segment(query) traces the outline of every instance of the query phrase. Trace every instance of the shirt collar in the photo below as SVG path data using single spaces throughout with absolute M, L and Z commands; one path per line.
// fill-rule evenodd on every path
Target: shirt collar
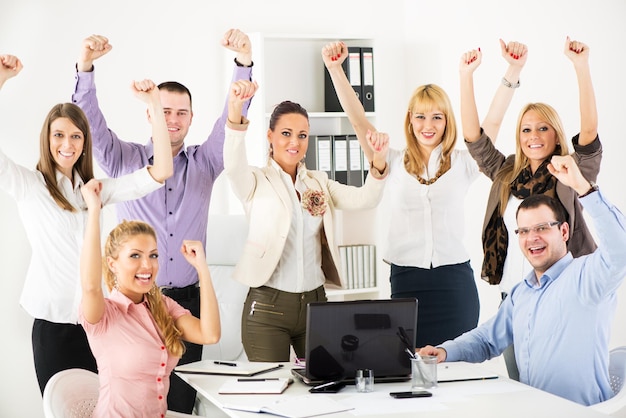
M 151 138 L 145 146 L 145 150 L 147 158 L 153 160 L 154 158 L 154 146 L 152 138 Z M 188 156 L 186 148 L 183 143 L 183 145 L 176 156 L 174 156 L 174 158 L 179 155 L 183 154 L 184 156 L 188 158 Z
M 301 180 L 305 178 L 306 176 L 307 170 L 305 165 L 302 161 L 298 163 L 296 177 L 301 179 Z M 273 158 L 270 158 L 269 165 L 280 175 L 285 175 L 289 176 Z
M 537 279 L 534 270 L 529 273 L 524 280 L 529 287 L 533 288 L 537 287 L 540 283 L 540 287 L 544 287 L 549 283 L 557 279 L 561 274 L 566 267 L 573 261 L 573 257 L 570 251 L 568 253 L 552 265 L 541 277 Z
M 135 303 L 117 289 L 113 288 L 110 293 L 109 299 L 115 302 L 124 309 L 124 313 L 128 313 L 129 310 Z M 144 300 L 140 303 L 147 305 L 147 300 L 144 294 Z
M 77 171 L 78 170 L 73 170 L 73 175 L 74 183 L 71 188 L 75 191 L 80 189 L 84 184 L 83 180 Z M 58 170 L 55 170 L 56 181 L 58 186 L 61 187 L 62 182 L 66 181 L 70 182 L 70 179 L 68 178 L 62 173 Z

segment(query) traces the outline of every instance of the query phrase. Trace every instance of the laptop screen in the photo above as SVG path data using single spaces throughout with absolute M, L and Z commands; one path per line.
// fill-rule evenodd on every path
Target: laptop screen
M 358 369 L 372 369 L 376 380 L 381 380 L 386 377 L 405 377 L 411 374 L 411 366 L 408 354 L 405 351 L 406 346 L 398 335 L 399 329 L 404 328 L 413 347 L 415 343 L 415 328 L 417 321 L 417 300 L 413 298 L 399 298 L 399 299 L 332 302 L 315 302 L 308 305 L 306 344 L 306 376 L 312 379 L 325 381 L 332 380 L 353 380 Z

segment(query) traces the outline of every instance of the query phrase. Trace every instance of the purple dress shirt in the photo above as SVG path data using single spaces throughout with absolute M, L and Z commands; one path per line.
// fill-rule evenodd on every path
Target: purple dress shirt
M 159 286 L 184 287 L 198 282 L 197 272 L 184 258 L 180 251 L 183 239 L 198 240 L 206 246 L 209 203 L 214 182 L 223 169 L 223 147 L 225 135 L 224 129 L 228 113 L 227 102 L 221 116 L 215 123 L 212 131 L 204 143 L 185 147 L 174 157 L 174 175 L 165 181 L 165 186 L 139 199 L 117 204 L 118 220 L 139 219 L 151 224 L 157 232 L 160 270 L 157 280 Z M 71 100 L 85 112 L 90 124 L 93 138 L 94 156 L 100 166 L 109 177 L 118 177 L 153 163 L 153 145 L 151 139 L 145 145 L 120 140 L 114 132 L 109 129 L 98 104 L 94 77 L 95 69 L 91 72 L 77 72 L 75 90 Z M 233 80 L 247 79 L 251 80 L 252 67 L 242 67 L 236 66 L 233 75 Z M 250 100 L 244 105 L 243 114 L 247 115 Z

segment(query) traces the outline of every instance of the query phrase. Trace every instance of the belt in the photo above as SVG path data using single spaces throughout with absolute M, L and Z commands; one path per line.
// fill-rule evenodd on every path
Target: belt
M 198 283 L 184 287 L 180 288 L 168 286 L 162 286 L 159 288 L 163 294 L 175 300 L 187 300 L 199 297 L 199 290 Z

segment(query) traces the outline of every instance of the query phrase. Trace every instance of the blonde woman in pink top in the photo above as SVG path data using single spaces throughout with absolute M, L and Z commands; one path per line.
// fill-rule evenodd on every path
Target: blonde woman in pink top
M 199 241 L 183 241 L 181 251 L 186 260 L 196 269 L 200 283 L 200 320 L 172 299 L 160 293 L 155 281 L 159 267 L 156 235 L 152 226 L 140 221 L 124 221 L 112 230 L 106 241 L 104 258 L 101 254 L 100 245 L 101 182 L 92 179 L 80 189 L 88 208 L 88 217 L 80 266 L 82 293 L 80 317 L 98 366 L 100 385 L 99 397 L 93 417 L 164 417 L 167 410 L 167 395 L 170 383 L 169 378 L 171 372 L 184 352 L 183 340 L 198 344 L 214 344 L 219 340 L 221 332 L 218 307 L 203 247 Z M 102 272 L 110 294 L 105 298 L 102 287 Z

